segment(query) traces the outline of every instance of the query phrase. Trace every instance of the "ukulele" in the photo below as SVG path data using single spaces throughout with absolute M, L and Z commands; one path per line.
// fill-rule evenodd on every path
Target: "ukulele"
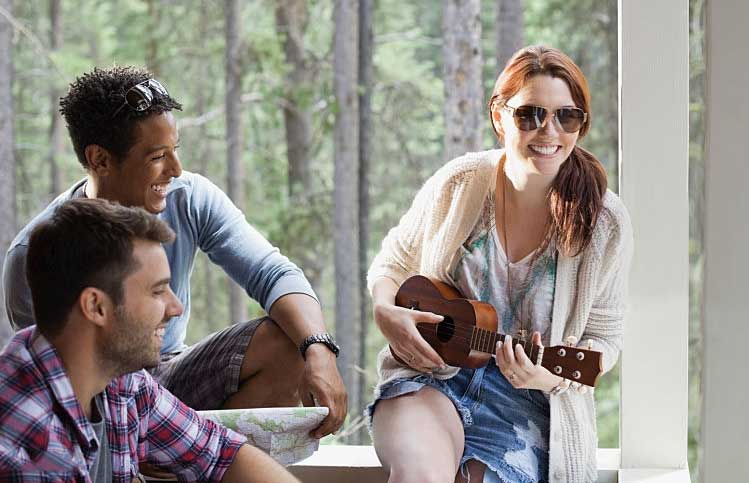
M 497 332 L 498 320 L 495 308 L 488 303 L 462 298 L 460 293 L 448 284 L 418 275 L 409 278 L 402 284 L 396 295 L 395 305 L 405 308 L 434 313 L 445 317 L 439 322 L 419 322 L 415 325 L 420 334 L 448 365 L 474 369 L 484 366 L 495 353 L 496 342 L 506 336 Z M 602 356 L 600 352 L 568 345 L 545 347 L 535 345 L 529 340 L 517 339 L 517 343 L 522 345 L 530 360 L 559 376 L 584 385 L 594 387 L 602 371 Z M 408 364 L 395 354 L 391 346 L 391 352 L 400 363 Z

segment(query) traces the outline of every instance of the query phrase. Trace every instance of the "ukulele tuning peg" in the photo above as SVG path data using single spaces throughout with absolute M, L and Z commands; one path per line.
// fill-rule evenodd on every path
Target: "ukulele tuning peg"
M 587 392 L 588 388 L 588 387 L 582 384 L 576 383 L 575 382 L 576 385 L 575 390 L 580 394 L 584 394 Z
M 587 348 L 588 350 L 592 350 L 593 346 L 593 341 L 589 339 L 588 338 L 587 344 Z
M 577 342 L 578 338 L 570 334 L 565 340 L 566 345 L 570 346 L 574 346 Z

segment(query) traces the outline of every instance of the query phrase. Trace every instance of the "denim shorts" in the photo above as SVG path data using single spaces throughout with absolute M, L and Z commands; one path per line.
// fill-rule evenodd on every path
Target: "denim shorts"
M 379 388 L 379 396 L 367 409 L 370 425 L 378 402 L 418 391 L 426 386 L 433 387 L 447 396 L 455 406 L 462 420 L 465 436 L 465 445 L 460 465 L 463 475 L 468 477 L 465 464 L 470 459 L 479 460 L 487 466 L 484 477 L 484 483 L 499 482 L 518 483 L 542 483 L 548 481 L 549 405 L 547 397 L 540 391 L 514 388 L 501 373 L 492 359 L 486 366 L 478 369 L 461 369 L 456 376 L 446 380 L 435 379 L 431 374 L 422 374 L 409 378 L 401 378 L 390 381 Z

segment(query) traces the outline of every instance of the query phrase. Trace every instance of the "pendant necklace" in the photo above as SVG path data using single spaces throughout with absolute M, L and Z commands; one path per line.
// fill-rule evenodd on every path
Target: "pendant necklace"
M 518 338 L 524 346 L 528 335 L 528 331 L 525 326 L 523 305 L 526 293 L 520 294 L 516 297 L 514 307 L 512 303 L 512 277 L 510 267 L 510 253 L 508 241 L 507 216 L 506 202 L 507 180 L 507 175 L 505 170 L 506 162 L 506 157 L 502 165 L 502 216 L 503 240 L 505 252 L 506 291 L 507 303 L 511 318 L 515 318 L 519 324 Z M 521 289 L 527 284 L 540 250 L 536 249 L 530 262 L 526 273 L 524 279 L 521 283 Z

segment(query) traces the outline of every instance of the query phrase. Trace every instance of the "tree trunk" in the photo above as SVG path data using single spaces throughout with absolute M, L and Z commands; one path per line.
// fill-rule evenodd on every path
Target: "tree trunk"
M 369 179 L 371 154 L 372 120 L 372 112 L 371 99 L 373 87 L 373 0 L 359 0 L 359 65 L 358 72 L 359 94 L 359 181 L 358 186 L 359 208 L 359 253 L 360 315 L 361 328 L 360 335 L 360 341 L 359 366 L 364 374 L 367 359 L 366 342 L 370 318 L 370 309 L 369 296 L 366 286 L 366 279 L 368 264 L 368 244 L 370 227 L 369 218 Z M 363 404 L 368 398 L 366 385 L 362 379 L 359 389 L 359 402 L 360 406 L 352 408 L 358 414 L 362 414 L 364 410 Z M 357 445 L 362 442 L 356 441 Z
M 4 17 L 0 15 L 0 266 L 4 261 L 6 252 L 16 232 L 15 175 L 14 147 L 15 143 L 13 124 L 14 120 L 12 88 L 13 72 L 12 53 L 13 49 L 12 42 L 13 31 L 10 22 Z M 0 349 L 4 346 L 12 333 L 6 312 L 3 295 L 0 299 Z M 13 5 L 12 0 L 0 0 L 0 7 L 8 13 L 12 13 Z
M 201 115 L 206 112 L 208 104 L 207 93 L 210 89 L 211 76 L 208 68 L 210 55 L 202 51 L 196 93 L 196 111 Z M 215 300 L 216 294 L 214 276 L 215 265 L 206 258 L 204 265 L 204 290 L 202 294 L 205 301 L 205 318 L 212 317 L 216 314 Z M 207 176 L 209 161 L 212 157 L 212 145 L 207 122 L 199 124 L 198 135 L 200 148 L 199 173 Z M 210 23 L 208 0 L 201 0 L 200 9 L 199 31 L 200 45 L 205 46 L 209 41 L 208 27 Z M 206 321 L 215 323 L 217 321 Z M 235 322 L 236 319 L 229 319 Z
M 63 148 L 63 126 L 61 116 L 58 109 L 61 92 L 57 85 L 55 73 L 52 68 L 50 79 L 50 118 L 48 158 L 50 173 L 50 196 L 53 198 L 58 195 L 61 189 L 61 183 L 58 159 Z M 49 5 L 50 27 L 50 52 L 53 53 L 59 50 L 62 45 L 61 10 L 61 4 L 60 0 L 50 0 Z
M 308 23 L 308 9 L 307 0 L 278 0 L 276 8 L 276 27 L 283 44 L 286 62 L 291 68 L 285 79 L 283 106 L 284 124 L 287 149 L 288 191 L 292 206 L 308 207 L 313 201 L 311 194 L 313 187 L 310 153 L 312 142 L 312 129 L 309 94 L 314 91 L 313 82 L 313 70 L 305 53 L 304 37 Z M 323 267 L 323 259 L 305 243 L 292 243 L 286 252 L 292 259 L 297 260 L 314 289 L 319 293 L 321 282 L 320 278 Z
M 334 64 L 334 88 L 337 107 L 334 138 L 334 247 L 336 294 L 336 335 L 343 348 L 339 362 L 339 368 L 348 392 L 350 409 L 362 406 L 359 400 L 361 376 L 356 367 L 360 353 L 360 303 L 358 250 L 359 246 L 358 217 L 358 95 L 357 90 L 358 0 L 335 0 Z
M 283 109 L 287 146 L 288 168 L 288 189 L 292 198 L 297 194 L 303 202 L 311 188 L 310 160 L 309 156 L 311 144 L 311 117 L 308 107 L 303 104 L 311 88 L 311 73 L 308 68 L 304 48 L 304 37 L 308 21 L 307 0 L 278 0 L 276 11 L 276 23 L 278 34 L 282 37 L 286 62 L 292 67 L 285 80 L 284 104 Z
M 611 93 L 608 97 L 608 105 L 606 111 L 606 121 L 608 124 L 608 132 L 612 133 L 608 151 L 605 155 L 609 161 L 608 165 L 616 168 L 618 165 L 619 134 L 618 97 L 618 5 L 617 0 L 608 0 L 607 12 L 608 22 L 608 28 L 605 29 L 606 41 L 608 52 L 607 79 L 609 88 Z M 609 171 L 617 174 L 610 179 L 611 186 L 618 187 L 618 169 L 612 169 Z
M 158 3 L 153 0 L 147 0 L 148 21 L 150 24 L 148 31 L 148 37 L 146 41 L 145 59 L 146 65 L 157 79 L 161 73 L 161 67 L 159 63 L 158 53 L 159 47 L 159 40 L 156 35 L 161 21 L 160 18 L 161 13 L 158 7 Z
M 225 99 L 226 111 L 227 169 L 227 194 L 241 210 L 244 204 L 244 170 L 242 162 L 242 136 L 240 103 L 242 70 L 241 59 L 241 47 L 239 18 L 240 12 L 238 0 L 226 0 L 225 9 L 226 55 L 225 59 L 226 81 L 226 95 Z M 232 281 L 229 281 L 230 289 L 230 318 L 233 323 L 245 320 L 247 316 L 246 299 L 247 295 L 242 288 Z
M 483 114 L 482 101 L 484 96 L 481 78 L 481 45 L 480 0 L 444 0 L 444 5 L 442 26 L 443 32 L 444 81 L 445 97 L 445 151 L 446 159 L 451 159 L 470 151 L 480 150 Z
M 523 46 L 524 40 L 524 31 L 523 0 L 497 0 L 497 17 L 496 21 L 497 29 L 496 43 L 497 61 L 497 73 L 501 72 L 509 59 L 514 53 Z

